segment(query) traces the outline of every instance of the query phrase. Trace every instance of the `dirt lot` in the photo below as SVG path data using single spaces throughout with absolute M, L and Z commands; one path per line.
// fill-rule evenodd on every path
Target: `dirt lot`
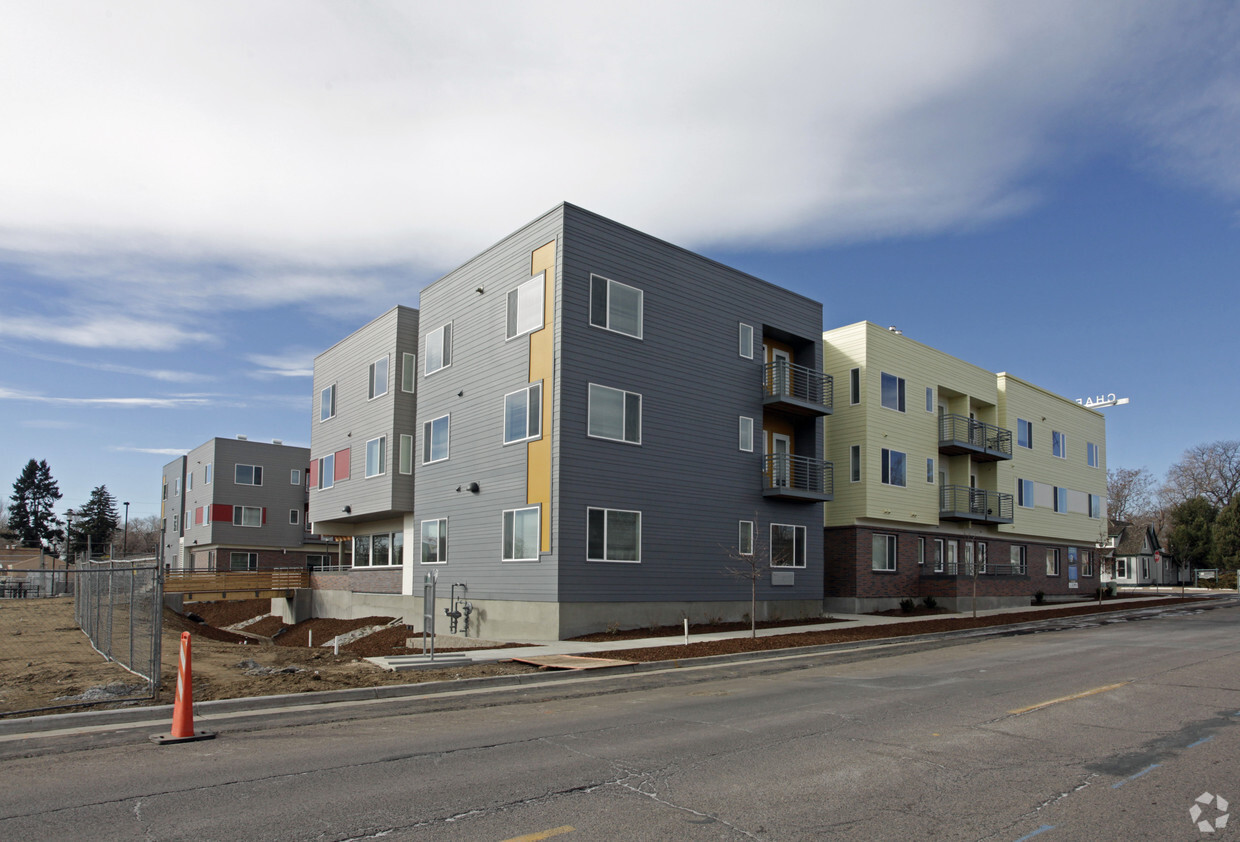
M 335 635 L 365 626 L 386 626 L 392 618 L 375 617 L 349 621 L 318 619 L 290 627 L 271 617 L 243 627 L 239 631 L 266 635 L 265 641 L 222 629 L 253 619 L 268 611 L 269 600 L 241 602 L 189 604 L 186 611 L 208 622 L 205 625 L 165 609 L 162 657 L 164 691 L 160 702 L 169 702 L 175 683 L 181 631 L 192 633 L 194 697 L 198 701 L 357 687 L 437 681 L 538 671 L 534 666 L 506 663 L 393 673 L 362 660 L 364 656 L 405 652 L 406 627 L 397 625 L 342 647 L 340 656 L 320 647 Z M 0 713 L 71 704 L 62 698 L 109 689 L 117 699 L 139 695 L 142 680 L 97 654 L 74 621 L 72 599 L 4 600 L 0 605 Z M 598 655 L 634 661 L 678 660 L 692 657 L 876 639 L 971 628 L 1130 608 L 1130 604 L 1094 604 L 973 619 L 956 615 L 916 622 L 715 641 L 644 649 L 623 649 L 623 640 L 660 633 L 680 634 L 680 627 L 590 636 L 594 641 L 618 643 L 617 649 Z M 1183 599 L 1147 599 L 1142 605 L 1183 604 Z M 734 628 L 730 626 L 694 626 L 691 631 L 701 633 Z M 305 646 L 311 635 L 319 647 Z

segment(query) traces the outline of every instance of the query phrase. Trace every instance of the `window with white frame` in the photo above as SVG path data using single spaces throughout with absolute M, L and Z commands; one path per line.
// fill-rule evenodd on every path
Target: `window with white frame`
M 318 481 L 318 487 L 322 489 L 332 488 L 334 484 L 335 466 L 335 453 L 325 455 L 319 460 Z
M 290 485 L 299 486 L 302 484 L 302 473 L 300 469 L 290 469 Z
M 421 521 L 421 564 L 443 564 L 447 562 L 447 518 Z
M 926 412 L 935 412 L 934 391 L 933 387 L 926 387 Z
M 353 567 L 389 567 L 402 565 L 403 559 L 403 547 L 404 535 L 402 531 L 389 532 L 353 537 Z
M 771 523 L 770 528 L 770 567 L 783 567 L 802 568 L 806 566 L 806 527 L 796 525 Z
M 1090 518 L 1097 519 L 1101 519 L 1101 495 L 1091 494 L 1089 496 L 1089 505 L 1088 514 Z
M 935 483 L 935 464 L 933 458 L 926 458 L 926 483 Z
M 545 273 L 540 273 L 509 292 L 507 298 L 506 338 L 511 339 L 541 329 L 544 323 L 544 303 Z
M 381 436 L 374 439 L 368 440 L 366 444 L 366 462 L 365 477 L 370 478 L 386 474 L 386 436 Z
M 204 467 L 204 484 L 211 484 L 213 471 L 212 470 L 212 463 L 206 463 Z
M 861 445 L 852 445 L 850 448 L 850 482 L 860 482 L 862 473 L 861 466 Z
M 1067 489 L 1062 487 L 1054 487 L 1053 494 L 1053 511 L 1059 513 L 1066 513 L 1068 509 L 1068 498 Z
M 1090 550 L 1084 550 L 1081 552 L 1082 564 L 1082 571 L 1081 575 L 1084 577 L 1091 577 L 1094 575 L 1093 556 Z
M 370 364 L 369 372 L 368 400 L 385 395 L 388 390 L 388 358 L 386 355 Z
M 1124 558 L 1117 558 L 1115 561 L 1115 579 L 1128 579 L 1128 559 Z
M 1016 482 L 1017 498 L 1017 504 L 1021 507 L 1033 508 L 1035 505 L 1034 484 L 1032 480 L 1018 478 Z
M 872 570 L 883 572 L 892 572 L 896 571 L 897 551 L 897 536 L 886 534 L 874 534 L 872 538 Z
M 1058 548 L 1046 548 L 1046 576 L 1058 576 L 1060 572 L 1060 552 Z
M 1012 545 L 1010 548 L 1010 561 L 1014 573 L 1021 575 L 1025 575 L 1027 571 L 1027 548 L 1022 545 Z
M 945 552 L 945 540 L 937 537 L 934 542 L 933 572 L 938 573 L 944 572 Z
M 1067 455 L 1066 434 L 1056 431 L 1052 431 L 1052 455 L 1058 458 L 1066 459 Z
M 926 544 L 926 539 L 923 537 L 918 537 L 917 542 L 917 562 L 919 566 L 924 566 L 925 562 Z
M 639 289 L 596 275 L 591 275 L 590 325 L 617 332 L 640 339 L 643 333 L 643 291 Z
M 293 508 L 289 510 L 289 525 L 299 525 L 301 521 L 300 522 L 301 510 Z
M 416 392 L 416 354 L 412 353 L 403 353 L 401 367 L 401 388 L 403 392 L 412 393 Z
M 181 492 L 181 481 L 179 477 L 174 479 L 174 485 L 173 496 L 179 496 Z
M 627 562 L 632 563 L 640 562 L 641 534 L 641 513 L 637 511 L 595 508 L 587 508 L 587 561 Z
M 859 404 L 861 400 L 860 373 L 860 368 L 852 368 L 850 371 L 850 404 L 855 405 Z
M 232 571 L 248 571 L 257 570 L 258 556 L 256 552 L 230 552 L 229 569 Z
M 882 371 L 881 376 L 881 405 L 886 408 L 905 413 L 905 379 Z
M 1019 446 L 1031 449 L 1033 446 L 1033 441 L 1032 422 L 1027 420 L 1018 418 L 1017 423 L 1017 444 Z
M 641 444 L 641 395 L 595 384 L 590 384 L 588 400 L 588 436 L 635 444 Z
M 262 466 L 235 464 L 235 484 L 239 485 L 262 486 Z
M 753 359 L 754 345 L 754 337 L 753 328 L 750 324 L 739 323 L 739 355 L 744 358 L 749 359 Z
M 957 540 L 945 540 L 945 554 L 944 559 L 947 572 L 954 574 L 958 572 L 958 552 L 959 548 Z
M 883 448 L 881 452 L 881 483 L 902 487 L 906 486 L 906 454 L 902 452 Z
M 438 418 L 425 422 L 423 434 L 423 450 L 422 463 L 427 464 L 445 460 L 449 458 L 449 447 L 450 415 L 445 415 Z
M 336 415 L 336 386 L 333 384 L 322 389 L 320 393 L 320 421 L 326 421 Z
M 504 444 L 511 444 L 541 438 L 542 381 L 508 394 L 504 398 Z
M 1100 457 L 1099 446 L 1091 442 L 1086 442 L 1087 456 L 1087 466 L 1095 468 L 1100 467 Z
M 738 547 L 738 554 L 745 556 L 752 556 L 754 552 L 754 521 L 741 520 L 739 524 Z
M 450 366 L 452 357 L 452 322 L 427 333 L 424 350 L 425 374 L 429 375 Z
M 401 474 L 409 475 L 413 473 L 414 447 L 414 436 L 409 434 L 401 434 L 399 441 L 399 470 Z
M 262 524 L 262 507 L 238 506 L 233 506 L 233 525 L 247 527 L 260 527 Z
M 194 475 L 192 471 L 187 473 L 187 491 L 193 490 L 193 477 Z
M 754 435 L 753 422 L 753 418 L 741 416 L 739 419 L 739 450 L 747 452 L 752 452 Z
M 540 508 L 536 506 L 522 509 L 505 510 L 502 514 L 502 561 L 535 561 L 539 560 L 540 544 Z

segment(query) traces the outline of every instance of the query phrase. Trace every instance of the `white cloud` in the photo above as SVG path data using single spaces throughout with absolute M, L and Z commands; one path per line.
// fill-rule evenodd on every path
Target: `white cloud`
M 128 452 L 155 455 L 171 456 L 173 457 L 185 455 L 191 448 L 180 449 L 174 448 L 149 448 L 125 446 L 112 446 L 107 449 L 114 452 Z
M 283 377 L 313 377 L 313 360 L 319 351 L 306 348 L 291 348 L 276 354 L 255 354 L 247 355 L 246 359 L 259 367 L 252 375 L 258 378 Z
M 170 409 L 206 406 L 213 402 L 203 397 L 191 396 L 128 397 L 92 398 L 48 396 L 30 392 L 15 390 L 0 386 L 0 400 L 5 400 L 64 406 L 74 406 L 88 408 L 151 408 Z

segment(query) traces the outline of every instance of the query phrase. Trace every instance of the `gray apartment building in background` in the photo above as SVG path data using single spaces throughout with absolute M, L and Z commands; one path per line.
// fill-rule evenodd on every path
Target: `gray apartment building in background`
M 262 442 L 239 438 L 214 438 L 164 466 L 162 479 L 160 559 L 167 569 L 215 571 L 296 568 L 326 564 L 330 543 L 311 533 L 307 509 L 307 476 L 309 449 L 275 442 Z
M 417 625 L 423 584 L 429 572 L 468 595 L 476 634 L 495 637 L 560 638 L 616 625 L 628 627 L 745 616 L 750 610 L 750 582 L 728 574 L 757 559 L 759 618 L 819 616 L 823 598 L 822 503 L 832 498 L 832 466 L 823 460 L 823 418 L 832 411 L 832 382 L 822 371 L 822 304 L 579 208 L 564 203 L 422 290 L 419 311 L 396 307 L 316 358 L 310 459 L 310 511 L 316 532 L 353 536 L 347 576 L 318 577 L 311 612 L 320 617 L 396 613 Z

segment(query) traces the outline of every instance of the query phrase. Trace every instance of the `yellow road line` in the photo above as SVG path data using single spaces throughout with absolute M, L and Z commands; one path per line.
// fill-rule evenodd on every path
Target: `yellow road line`
M 567 833 L 574 832 L 575 828 L 571 826 L 562 826 L 560 827 L 524 835 L 506 840 L 502 842 L 536 842 Z
M 1132 682 L 1126 681 L 1104 686 L 1043 702 L 1023 708 L 1008 711 L 1009 714 L 1018 715 L 1041 709 L 1056 704 L 1107 692 L 1124 686 Z

